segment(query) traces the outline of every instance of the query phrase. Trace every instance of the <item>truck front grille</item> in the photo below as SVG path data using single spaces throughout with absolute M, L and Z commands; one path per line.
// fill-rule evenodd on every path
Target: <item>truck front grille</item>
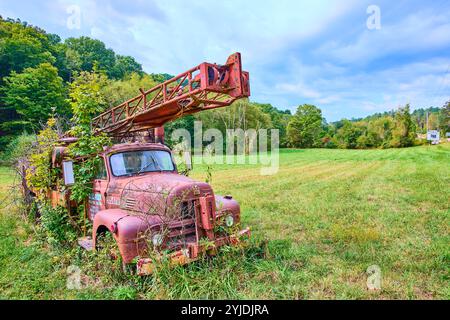
M 190 200 L 192 201 L 185 201 L 181 203 L 181 219 L 195 219 L 195 200 Z
M 168 244 L 171 249 L 185 247 L 187 243 L 191 243 L 196 241 L 196 203 L 194 199 L 189 201 L 185 201 L 181 203 L 180 214 L 180 220 L 172 223 L 169 228 L 169 232 L 168 237 L 169 239 Z

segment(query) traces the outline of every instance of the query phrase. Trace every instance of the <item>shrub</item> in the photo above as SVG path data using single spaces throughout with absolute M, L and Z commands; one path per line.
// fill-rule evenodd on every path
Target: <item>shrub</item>
M 20 136 L 14 137 L 12 141 L 8 144 L 5 150 L 0 159 L 3 162 L 7 164 L 13 164 L 17 162 L 20 158 L 29 156 L 31 152 L 32 146 L 37 140 L 35 135 L 33 134 L 22 133 Z
M 50 187 L 56 182 L 57 177 L 57 173 L 56 169 L 51 167 L 51 161 L 50 161 L 53 148 L 58 140 L 58 135 L 56 131 L 56 121 L 54 118 L 50 118 L 47 123 L 47 127 L 40 132 L 37 139 L 37 145 L 31 153 L 29 158 L 30 166 L 27 170 L 26 175 L 26 179 L 29 186 L 36 194 L 39 200 L 44 200 Z
M 48 204 L 41 203 L 39 206 L 41 217 L 41 225 L 46 233 L 48 242 L 54 245 L 63 245 L 75 240 L 77 236 L 76 232 L 72 226 L 66 209 L 62 206 L 58 206 L 54 208 Z

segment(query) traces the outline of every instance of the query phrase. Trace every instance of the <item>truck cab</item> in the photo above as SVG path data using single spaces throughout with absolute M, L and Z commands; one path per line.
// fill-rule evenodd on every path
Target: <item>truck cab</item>
M 123 261 L 126 264 L 137 261 L 138 274 L 149 274 L 152 270 L 152 260 L 148 258 L 149 253 L 166 253 L 174 263 L 182 264 L 196 260 L 207 252 L 213 252 L 222 245 L 235 244 L 243 237 L 249 236 L 249 229 L 239 230 L 240 214 L 239 204 L 230 196 L 215 195 L 210 185 L 179 174 L 171 150 L 162 143 L 137 143 L 117 144 L 107 148 L 99 155 L 98 167 L 91 194 L 88 199 L 87 214 L 93 224 L 92 237 L 92 244 L 95 249 L 98 236 L 109 231 L 115 239 Z

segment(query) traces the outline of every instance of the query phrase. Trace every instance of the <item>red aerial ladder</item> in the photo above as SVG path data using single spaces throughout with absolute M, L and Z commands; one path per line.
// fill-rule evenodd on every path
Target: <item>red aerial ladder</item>
M 164 124 L 185 115 L 192 114 L 202 111 L 228 106 L 237 99 L 250 96 L 249 73 L 242 70 L 241 53 L 234 53 L 228 57 L 227 62 L 223 65 L 213 64 L 205 62 L 146 91 L 141 89 L 139 95 L 121 104 L 106 111 L 92 120 L 93 128 L 114 137 L 123 137 L 133 133 L 154 129 L 153 136 L 162 138 Z

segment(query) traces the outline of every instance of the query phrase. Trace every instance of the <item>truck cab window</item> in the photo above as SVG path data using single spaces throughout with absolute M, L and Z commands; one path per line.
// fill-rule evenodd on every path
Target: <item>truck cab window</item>
M 102 158 L 101 160 L 98 164 L 96 170 L 96 174 L 95 179 L 100 180 L 106 180 L 107 178 L 107 173 L 104 161 Z
M 175 169 L 170 153 L 163 150 L 139 150 L 137 151 L 122 152 L 120 153 L 114 154 L 110 157 L 111 169 L 114 176 L 119 176 L 132 175 L 149 172 L 153 172 L 174 171 Z

